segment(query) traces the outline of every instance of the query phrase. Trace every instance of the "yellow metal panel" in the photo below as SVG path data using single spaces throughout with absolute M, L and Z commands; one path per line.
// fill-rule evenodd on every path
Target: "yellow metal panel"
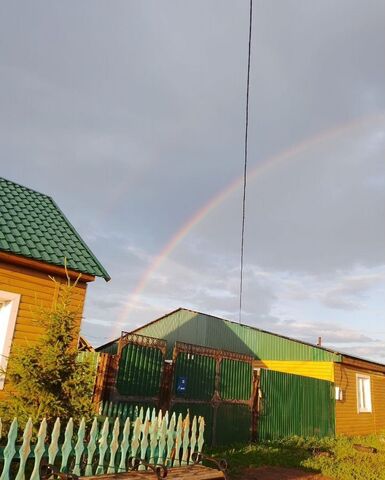
M 254 366 L 265 368 L 276 371 L 309 377 L 323 380 L 334 381 L 334 371 L 333 362 L 319 361 L 283 361 L 263 360 L 254 362 Z

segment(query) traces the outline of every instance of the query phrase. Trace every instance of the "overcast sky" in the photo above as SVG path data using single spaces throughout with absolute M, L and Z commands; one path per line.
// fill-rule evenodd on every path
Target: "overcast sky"
M 239 179 L 243 166 L 244 107 L 247 53 L 248 1 L 221 0 L 15 1 L 2 2 L 0 17 L 0 175 L 53 196 L 113 278 L 108 284 L 99 278 L 89 288 L 82 329 L 85 335 L 95 346 L 180 306 L 237 320 L 238 309 L 241 191 Z M 385 140 L 385 4 L 384 0 L 254 0 L 250 105 L 249 172 L 245 246 L 244 323 L 314 342 L 321 335 L 325 345 L 385 362 L 385 167 L 384 162 Z

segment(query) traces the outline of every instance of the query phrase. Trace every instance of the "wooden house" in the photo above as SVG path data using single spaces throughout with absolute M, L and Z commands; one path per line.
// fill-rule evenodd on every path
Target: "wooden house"
M 164 340 L 167 344 L 167 352 L 164 357 L 170 361 L 175 358 L 173 351 L 178 342 L 221 351 L 233 352 L 252 358 L 253 369 L 282 373 L 282 378 L 276 378 L 278 392 L 274 400 L 276 407 L 276 414 L 269 427 L 274 424 L 275 434 L 282 432 L 293 434 L 304 434 L 305 419 L 298 429 L 288 432 L 286 423 L 294 422 L 292 417 L 299 416 L 297 399 L 305 399 L 312 413 L 322 412 L 329 416 L 332 426 L 328 431 L 334 434 L 359 435 L 378 433 L 385 430 L 385 365 L 277 334 L 202 313 L 180 308 L 135 330 L 129 334 Z M 323 400 L 310 392 L 309 388 L 316 389 L 327 382 L 330 386 L 331 397 L 327 395 Z M 112 354 L 117 354 L 118 339 L 95 349 Z M 286 405 L 290 405 L 290 396 L 295 386 L 298 396 L 292 403 L 294 410 L 286 409 Z M 273 413 L 273 403 L 269 404 Z M 330 409 L 330 399 L 333 405 Z M 319 381 L 314 384 L 313 379 Z
M 44 331 L 35 320 L 34 315 L 37 307 L 50 307 L 58 292 L 50 276 L 60 283 L 67 282 L 65 264 L 70 278 L 74 280 L 81 274 L 73 297 L 74 305 L 80 312 L 76 328 L 80 332 L 81 317 L 88 283 L 99 277 L 109 280 L 109 275 L 50 196 L 48 196 L 0 177 L 0 365 L 5 374 L 0 376 L 0 400 L 6 397 L 6 369 L 9 361 L 12 361 L 12 349 L 17 345 L 35 342 Z

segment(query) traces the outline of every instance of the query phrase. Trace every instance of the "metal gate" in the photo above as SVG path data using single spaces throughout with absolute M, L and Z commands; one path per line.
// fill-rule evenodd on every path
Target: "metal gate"
M 223 445 L 259 439 L 263 441 L 292 435 L 317 436 L 327 436 L 335 434 L 335 411 L 334 386 L 332 382 L 259 368 L 253 368 L 254 360 L 252 356 L 179 342 L 174 345 L 172 360 L 166 360 L 167 342 L 160 339 L 122 332 L 117 355 L 110 355 L 107 370 L 107 386 L 103 394 L 104 406 L 103 411 L 122 414 L 134 415 L 138 407 L 154 407 L 184 415 L 189 411 L 191 415 L 204 416 L 206 424 L 205 444 Z
M 170 403 L 170 409 L 179 413 L 184 413 L 188 410 L 194 415 L 200 415 L 205 417 L 207 443 L 216 445 L 249 441 L 252 437 L 252 423 L 253 387 L 252 367 L 253 357 L 221 350 L 198 346 L 180 342 L 176 342 L 173 354 L 173 364 L 174 368 L 172 393 Z
M 122 404 L 138 404 L 158 406 L 164 367 L 165 358 L 167 345 L 166 341 L 155 338 L 122 332 L 118 345 L 118 351 L 117 355 L 112 355 L 110 361 L 106 391 L 103 399 Z

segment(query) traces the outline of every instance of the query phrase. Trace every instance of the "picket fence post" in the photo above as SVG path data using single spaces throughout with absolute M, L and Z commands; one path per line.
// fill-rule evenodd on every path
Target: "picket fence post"
M 85 425 L 85 421 L 84 416 L 81 420 L 78 431 L 78 436 L 77 441 L 75 447 L 75 464 L 73 472 L 74 474 L 79 476 L 80 474 L 80 470 L 81 460 L 84 450 Z
M 96 445 L 98 430 L 98 423 L 96 418 L 94 418 L 91 429 L 90 433 L 90 437 L 87 448 L 87 462 L 86 466 L 85 473 L 86 476 L 90 476 L 93 474 L 92 467 L 92 463 L 94 455 L 96 449 Z
M 40 480 L 40 465 L 43 458 L 47 458 L 48 463 L 54 464 L 60 451 L 60 471 L 88 476 L 128 471 L 127 456 L 137 457 L 150 463 L 164 464 L 169 467 L 190 464 L 195 451 L 201 452 L 204 441 L 204 417 L 191 417 L 188 412 L 184 419 L 181 413 L 177 417 L 175 411 L 170 417 L 168 412 L 157 412 L 148 408 L 145 413 L 144 408 L 129 409 L 137 415 L 134 421 L 127 416 L 123 422 L 118 416 L 113 419 L 106 417 L 99 433 L 98 420 L 95 417 L 88 435 L 85 421 L 83 417 L 75 431 L 72 417 L 65 427 L 63 443 L 60 445 L 61 421 L 57 418 L 52 428 L 47 433 L 47 423 L 45 419 L 41 421 L 36 439 L 32 441 L 33 424 L 30 418 L 25 426 L 21 445 L 17 446 L 18 430 L 18 420 L 14 419 L 9 429 L 6 447 L 4 448 L 0 480 L 26 480 L 25 472 L 28 458 L 33 458 L 33 470 L 28 480 Z M 128 410 L 114 405 L 113 409 L 120 412 L 122 417 Z M 17 473 L 10 475 L 17 470 L 11 467 L 11 463 L 17 459 L 18 463 Z M 139 470 L 146 470 L 144 463 L 139 465 Z
M 31 417 L 29 418 L 25 427 L 23 435 L 23 441 L 22 445 L 19 450 L 19 454 L 20 462 L 18 472 L 15 480 L 25 480 L 25 466 L 26 462 L 31 450 L 30 444 L 32 435 L 32 428 L 33 426 Z
M 49 447 L 48 450 L 49 457 L 48 462 L 50 464 L 54 464 L 55 459 L 59 449 L 58 443 L 60 434 L 60 426 L 61 428 L 60 420 L 61 419 L 57 418 L 54 425 L 51 436 L 51 442 Z
M 101 432 L 101 436 L 99 442 L 99 461 L 98 466 L 96 471 L 96 475 L 100 474 L 104 474 L 104 458 L 107 451 L 108 445 L 109 422 L 109 421 L 108 417 L 107 417 L 104 422 L 103 427 Z
M 14 418 L 11 425 L 10 429 L 8 433 L 8 439 L 7 444 L 4 450 L 4 465 L 2 474 L 0 480 L 9 480 L 9 471 L 12 460 L 16 452 L 15 442 L 17 437 L 18 427 L 18 423 L 16 418 Z
M 115 473 L 115 457 L 117 450 L 119 446 L 118 440 L 119 438 L 119 434 L 120 424 L 119 417 L 116 417 L 113 429 L 113 434 L 112 439 L 110 445 L 110 460 L 108 468 L 107 473 Z
M 118 472 L 122 472 L 126 471 L 126 457 L 129 446 L 130 424 L 130 419 L 131 418 L 127 417 L 124 425 L 123 432 L 123 436 L 120 449 L 121 448 L 120 452 L 121 454 L 120 463 L 119 467 Z
M 165 465 L 168 466 L 172 465 L 172 458 L 173 450 L 175 439 L 175 431 L 174 433 L 176 422 L 176 416 L 175 412 L 171 415 L 171 419 L 169 425 L 167 439 L 167 451 Z
M 30 479 L 31 480 L 40 480 L 40 462 L 45 450 L 45 442 L 47 427 L 47 423 L 45 417 L 41 422 L 37 437 L 37 442 L 34 451 L 34 455 L 35 459 L 34 466 Z

